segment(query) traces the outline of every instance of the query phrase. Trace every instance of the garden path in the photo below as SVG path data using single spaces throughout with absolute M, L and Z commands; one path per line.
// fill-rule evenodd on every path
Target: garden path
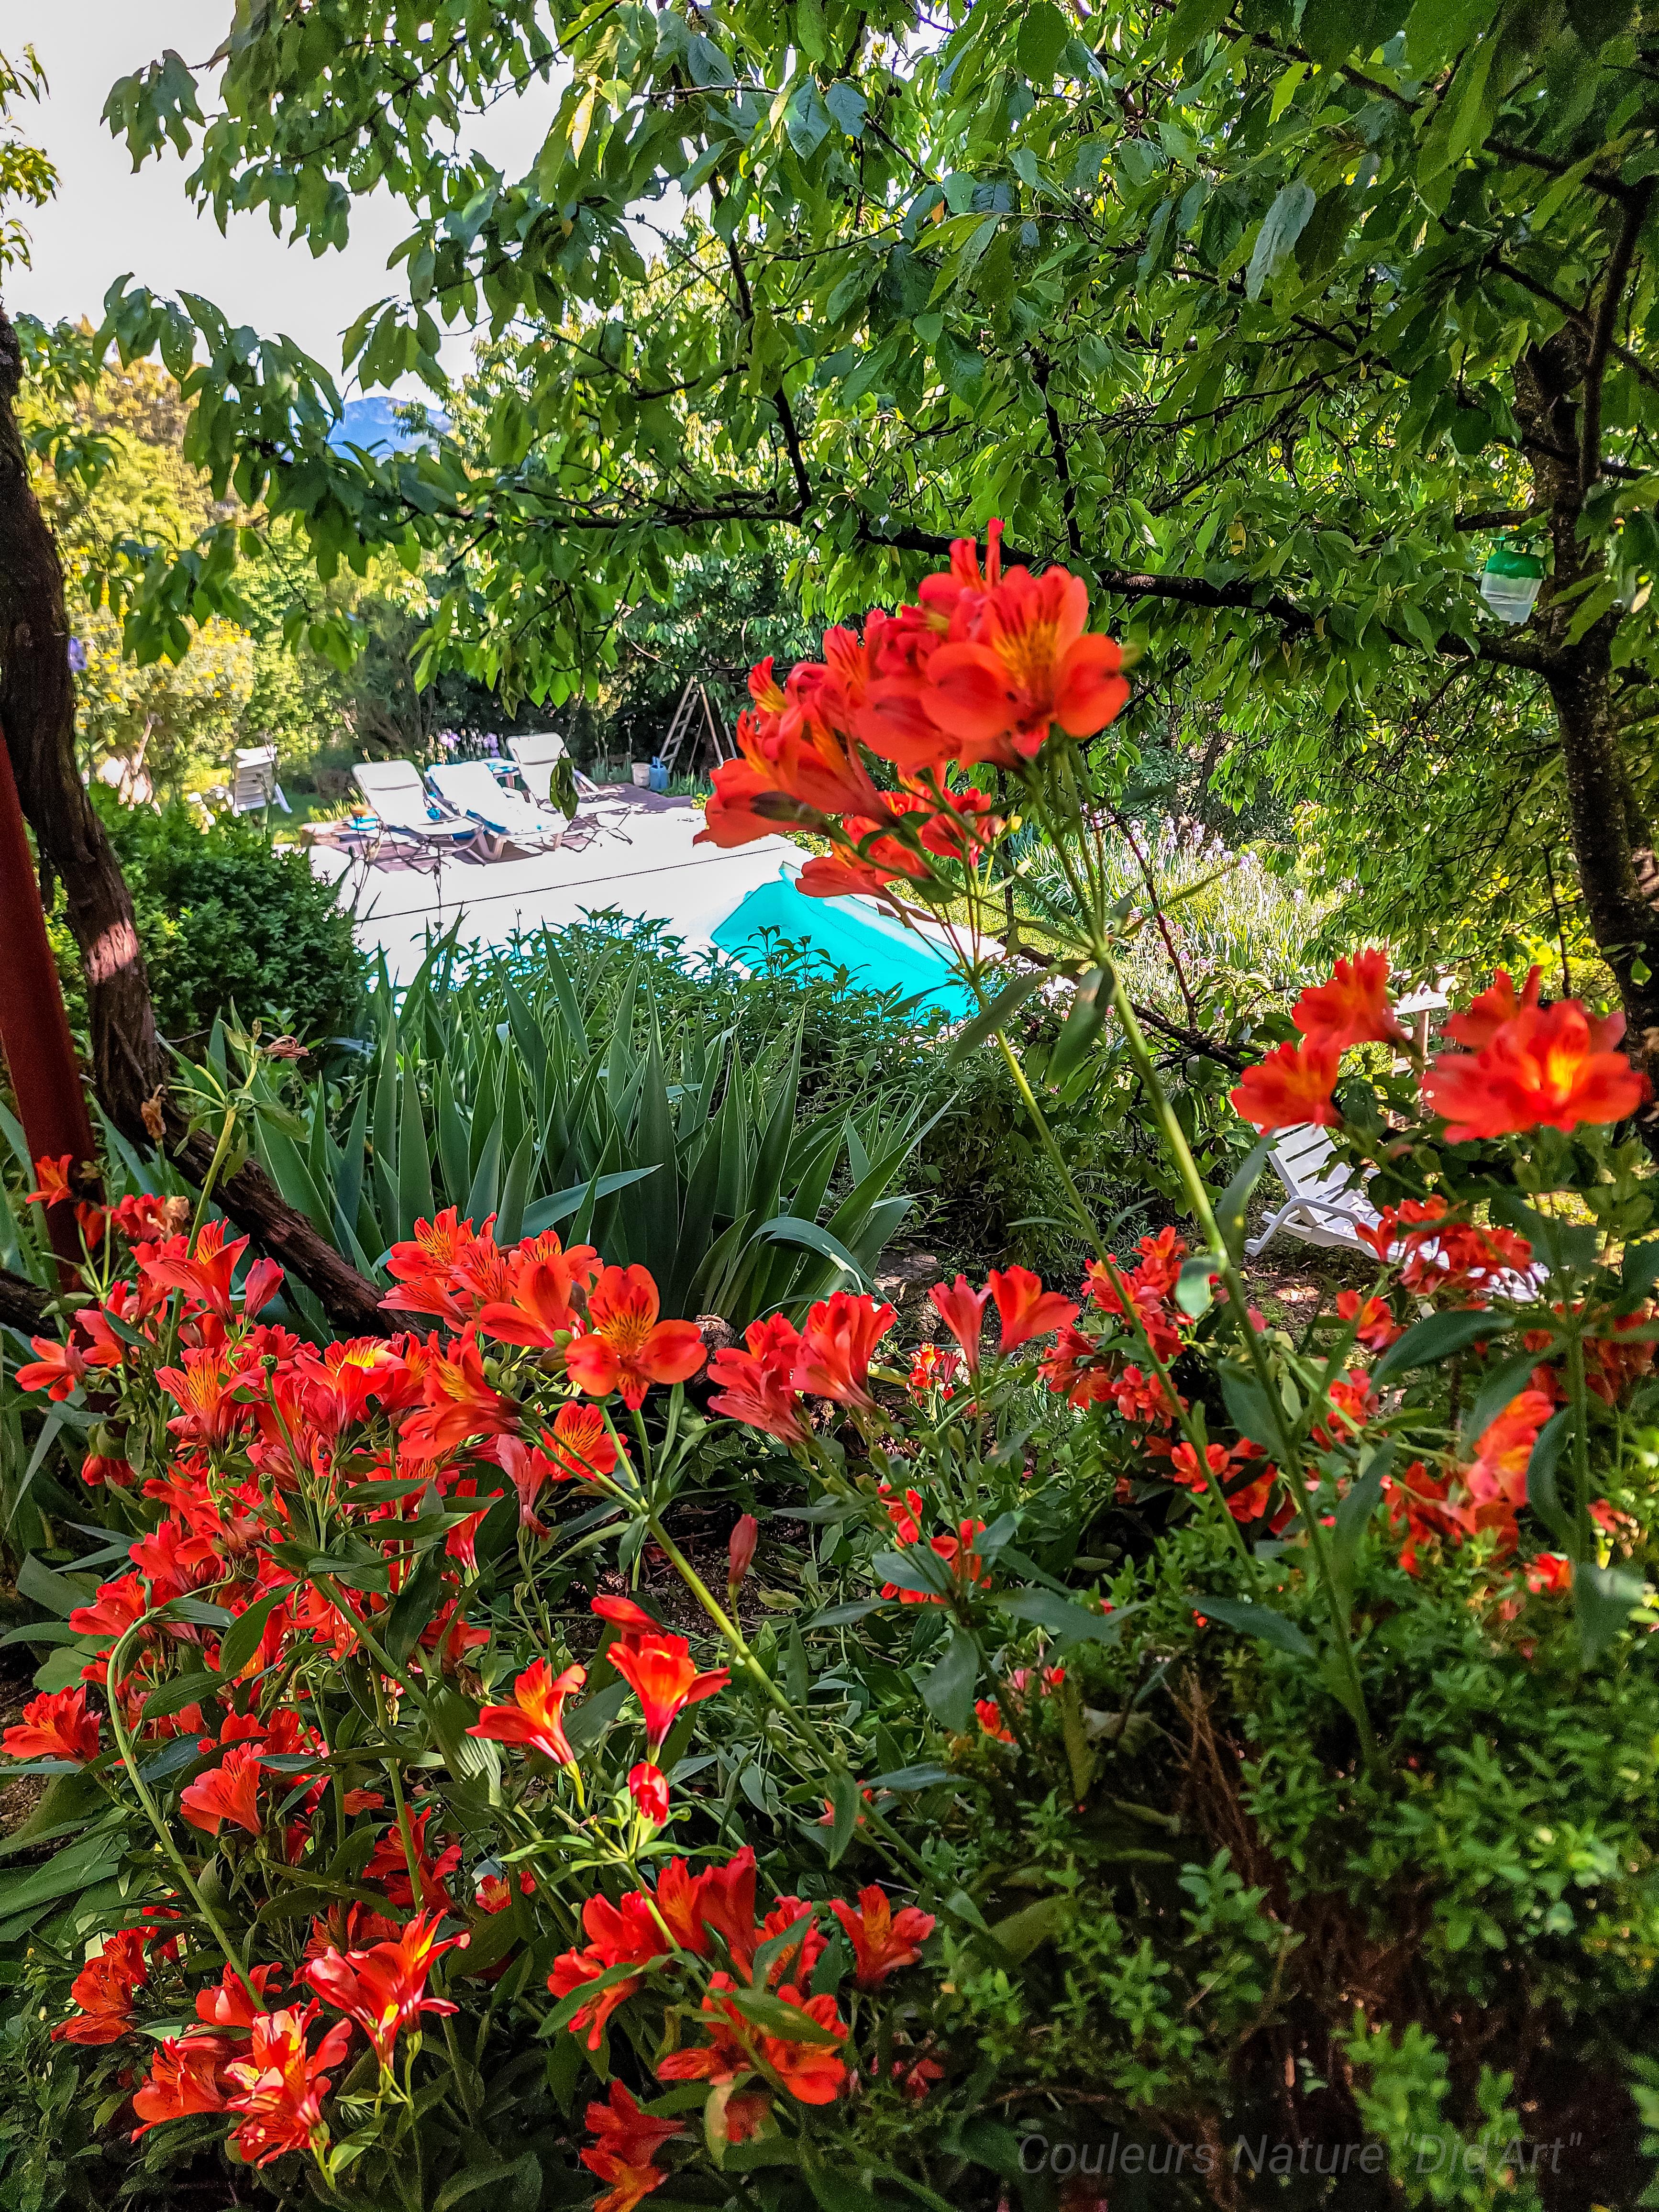
M 462 941 L 498 946 L 518 933 L 580 921 L 584 913 L 612 908 L 640 920 L 660 920 L 694 951 L 708 947 L 714 927 L 752 890 L 774 876 L 794 849 L 786 839 L 770 837 L 730 852 L 691 842 L 703 823 L 701 801 L 615 786 L 585 801 L 564 842 L 556 852 L 489 860 L 467 853 L 446 860 L 435 873 L 392 859 L 367 867 L 349 849 L 320 838 L 310 847 L 313 867 L 325 878 L 341 883 L 342 902 L 354 906 L 358 946 L 372 956 L 383 953 L 394 983 L 411 981 L 424 956 L 428 936 L 448 930 L 460 917 Z

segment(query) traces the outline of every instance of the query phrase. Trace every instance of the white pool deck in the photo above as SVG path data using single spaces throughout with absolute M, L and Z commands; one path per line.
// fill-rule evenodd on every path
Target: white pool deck
M 469 853 L 445 858 L 436 873 L 393 860 L 370 865 L 349 852 L 320 842 L 310 847 L 312 866 L 324 878 L 340 884 L 342 902 L 355 908 L 356 942 L 370 957 L 383 953 L 394 983 L 407 983 L 418 970 L 429 939 L 461 921 L 460 942 L 501 946 L 520 933 L 577 922 L 587 913 L 612 908 L 639 921 L 662 920 L 692 952 L 708 948 L 714 928 L 748 894 L 801 856 L 787 838 L 771 837 L 730 851 L 692 842 L 704 819 L 699 801 L 614 787 L 584 802 L 567 842 L 553 852 L 489 860 Z

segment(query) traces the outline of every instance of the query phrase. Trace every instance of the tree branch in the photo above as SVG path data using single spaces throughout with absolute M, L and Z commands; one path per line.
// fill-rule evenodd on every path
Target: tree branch
M 1077 514 L 1075 490 L 1071 476 L 1062 428 L 1049 393 L 1050 365 L 1046 356 L 1036 352 L 1032 356 L 1033 376 L 1042 397 L 1050 445 L 1061 494 L 1061 503 L 1069 549 L 1073 559 L 1080 559 L 1084 551 Z
M 51 1300 L 48 1293 L 32 1282 L 5 1269 L 0 1269 L 0 1324 L 29 1334 L 38 1333 L 46 1328 Z
M 1651 179 L 1638 183 L 1626 203 L 1625 216 L 1603 283 L 1585 369 L 1581 410 L 1581 436 L 1578 477 L 1581 494 L 1587 493 L 1601 474 L 1601 432 L 1603 390 L 1607 364 L 1623 298 L 1655 187 Z

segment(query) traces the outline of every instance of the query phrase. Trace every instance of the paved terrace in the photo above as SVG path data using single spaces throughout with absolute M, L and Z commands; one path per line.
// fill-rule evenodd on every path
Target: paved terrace
M 319 840 L 311 847 L 312 865 L 325 878 L 342 883 L 342 901 L 356 906 L 357 943 L 369 955 L 383 953 L 394 982 L 410 981 L 425 954 L 427 939 L 462 921 L 461 941 L 503 945 L 516 933 L 577 922 L 586 913 L 613 908 L 637 920 L 661 920 L 694 951 L 708 946 L 714 927 L 753 890 L 771 878 L 796 850 L 786 839 L 770 837 L 730 852 L 691 842 L 702 825 L 702 804 L 690 798 L 654 794 L 617 785 L 586 800 L 556 851 L 519 857 L 514 848 L 494 861 L 471 852 L 445 857 L 438 871 L 390 858 L 369 866 L 361 851 Z

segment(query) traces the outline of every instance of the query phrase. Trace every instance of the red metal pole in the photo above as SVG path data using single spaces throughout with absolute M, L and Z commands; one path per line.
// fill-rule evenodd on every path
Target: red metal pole
M 70 1155 L 75 1188 L 84 1188 L 77 1172 L 84 1164 L 96 1164 L 98 1156 L 39 893 L 34 868 L 9 754 L 0 734 L 0 1041 L 32 1158 Z M 44 1209 L 52 1245 L 65 1269 L 78 1270 L 82 1251 L 70 1207 L 63 1204 Z

